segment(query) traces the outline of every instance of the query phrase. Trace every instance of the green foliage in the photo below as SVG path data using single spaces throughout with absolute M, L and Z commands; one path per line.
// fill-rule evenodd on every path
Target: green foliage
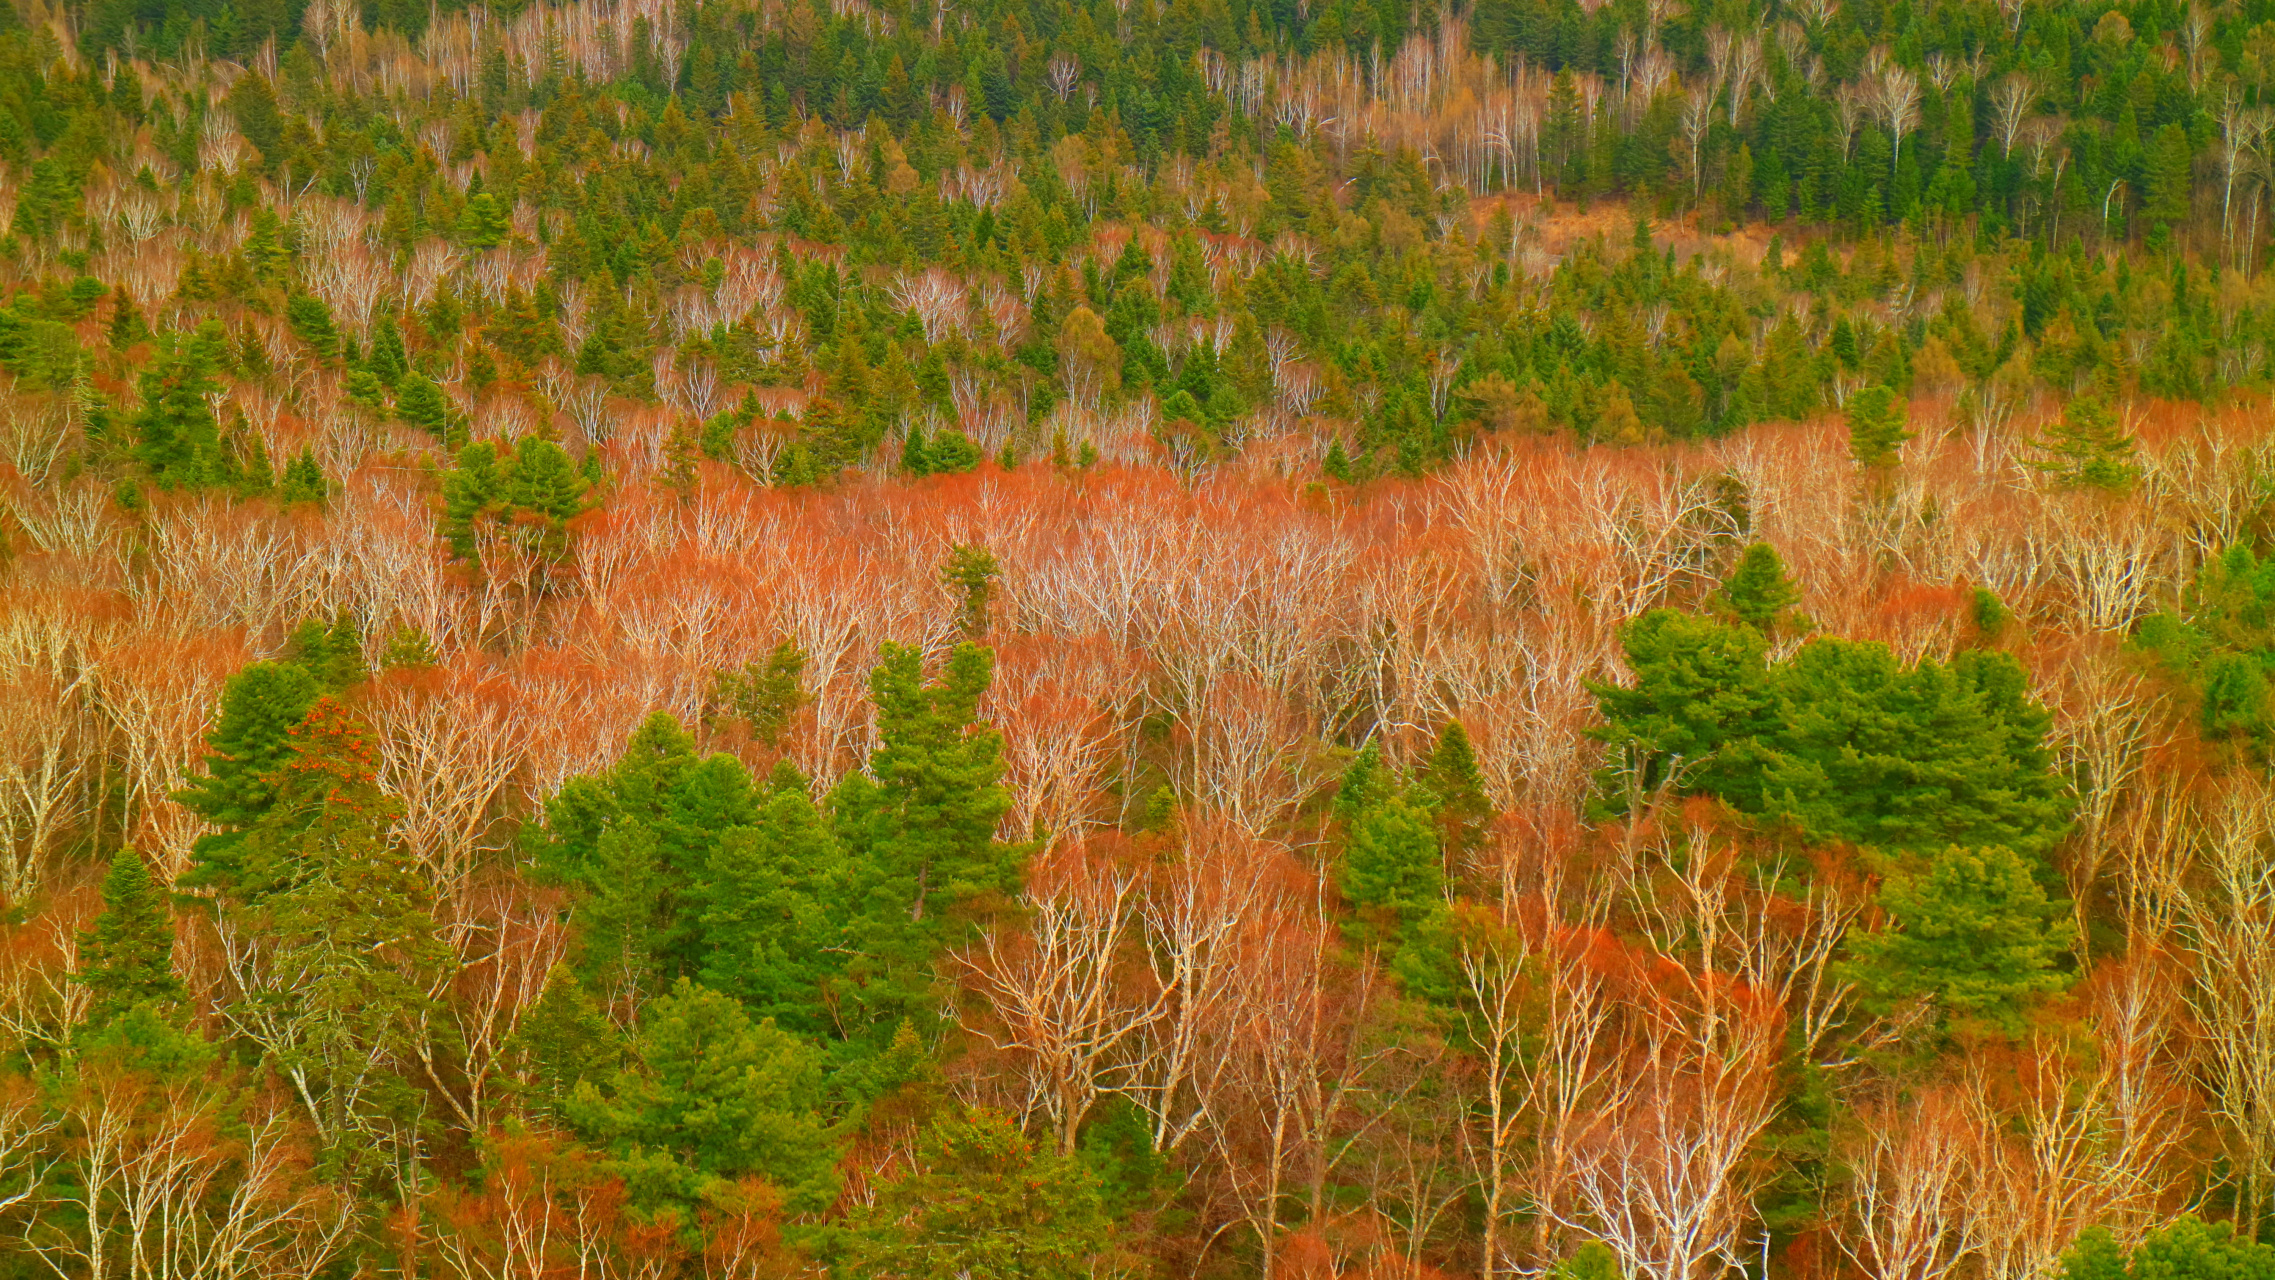
M 1443 879 L 1437 823 L 1430 809 L 1394 794 L 1364 808 L 1352 823 L 1338 877 L 1343 894 L 1365 915 L 1383 919 L 1392 931 L 1403 933 L 1439 905 Z
M 1894 466 L 1898 460 L 1900 446 L 1914 435 L 1906 429 L 1906 407 L 1896 393 L 1886 386 L 1867 386 L 1852 394 L 1846 406 L 1851 456 L 1861 467 L 1883 469 Z
M 2031 444 L 2037 456 L 2031 464 L 2064 488 L 2089 488 L 2115 493 L 2130 489 L 2139 476 L 2139 466 L 2132 458 L 2137 443 L 2122 427 L 2115 414 L 2099 396 L 2087 395 L 2072 400 L 2065 408 L 2061 417 Z
M 851 883 L 854 1001 L 870 1010 L 871 1027 L 890 1026 L 921 1006 L 934 950 L 962 938 L 969 926 L 964 907 L 1017 890 L 1024 850 L 993 837 L 1012 800 L 1002 780 L 1001 738 L 978 720 L 978 704 L 992 677 L 992 652 L 968 643 L 957 646 L 934 681 L 926 681 L 919 650 L 888 643 L 870 681 L 880 744 L 870 755 L 868 775 L 850 774 L 831 795 L 832 826 L 849 859 Z
M 187 987 L 173 971 L 171 957 L 175 934 L 164 892 L 150 875 L 145 861 L 130 848 L 115 855 L 101 887 L 103 910 L 89 930 L 80 935 L 77 981 L 89 989 L 90 997 L 84 1024 L 89 1032 L 99 1032 L 138 1007 L 172 1018 L 189 996 Z
M 1954 846 L 1909 861 L 1884 884 L 1876 900 L 1889 921 L 1874 932 L 1850 934 L 1843 977 L 1855 983 L 1867 1008 L 1883 1014 L 1911 998 L 1926 997 L 1959 1016 L 2013 1031 L 2031 997 L 2061 991 L 2069 981 L 2056 967 L 2074 931 L 2061 903 L 2048 901 L 2029 860 L 2004 847 L 1963 848 Z
M 794 641 L 784 640 L 762 661 L 747 662 L 739 671 L 721 671 L 714 674 L 710 703 L 722 712 L 744 721 L 755 741 L 774 746 L 797 710 L 809 700 L 800 683 L 807 658 Z
M 2275 560 L 2263 560 L 2240 544 L 2205 562 L 2186 591 L 2179 611 L 2152 615 L 2138 623 L 2133 645 L 2149 654 L 2197 695 L 2199 728 L 2208 738 L 2244 740 L 2264 751 L 2270 728 L 2270 672 L 2275 669 Z
M 1806 620 L 1794 611 L 1802 593 L 1787 574 L 1784 564 L 1772 546 L 1758 542 L 1747 546 L 1729 576 L 1710 600 L 1710 607 L 1719 615 L 1732 618 L 1770 637 L 1806 629 Z
M 2275 1247 L 2239 1235 L 2233 1223 L 2207 1223 L 2193 1216 L 2185 1216 L 2170 1225 L 2148 1233 L 2128 1250 L 2119 1244 L 2112 1232 L 2105 1226 L 2090 1227 L 2061 1258 L 2059 1280 L 2270 1280 L 2275 1277 Z
M 1079 1157 L 1040 1154 L 1005 1116 L 979 1111 L 968 1116 L 942 1119 L 923 1134 L 914 1171 L 881 1184 L 875 1204 L 859 1213 L 852 1227 L 848 1261 L 852 1274 L 901 1276 L 913 1280 L 956 1280 L 964 1276 L 1016 1280 L 1085 1280 L 1099 1274 L 1113 1246 L 1112 1228 L 1096 1178 Z
M 1448 720 L 1417 779 L 1436 801 L 1441 842 L 1452 865 L 1457 871 L 1466 867 L 1473 856 L 1482 849 L 1495 812 L 1467 734 L 1460 720 Z
M 550 564 L 566 556 L 569 543 L 568 522 L 593 505 L 588 495 L 592 485 L 557 444 L 536 436 L 526 436 L 508 453 L 489 441 L 465 445 L 442 480 L 444 512 L 438 529 L 456 558 L 470 562 L 479 559 L 479 535 L 494 531 Z
M 994 555 L 984 547 L 956 544 L 941 568 L 941 579 L 958 600 L 958 618 L 962 632 L 967 639 L 976 641 L 984 635 L 988 627 L 989 607 L 995 592 L 995 583 L 1000 574 L 1000 567 Z
M 735 996 L 761 1014 L 807 1034 L 822 1034 L 828 1029 L 821 996 L 823 984 L 841 970 L 842 904 L 848 870 L 842 849 L 801 784 L 775 788 L 753 825 L 727 830 L 712 847 L 702 893 L 706 948 L 700 978 L 709 987 Z
M 367 1135 L 404 1122 L 415 1101 L 416 1046 L 429 1041 L 435 1006 L 431 991 L 453 961 L 435 918 L 426 877 L 389 833 L 400 810 L 376 782 L 377 752 L 366 731 L 339 703 L 320 697 L 292 734 L 289 758 L 268 778 L 275 804 L 245 832 L 238 872 L 223 888 L 222 910 L 273 954 L 273 980 L 240 995 L 246 1016 L 274 1029 L 263 1045 L 273 1068 L 293 1078 L 310 1106 L 330 1166 L 347 1172 L 374 1157 Z
M 1924 851 L 1948 845 L 2001 845 L 2036 859 L 2046 856 L 2068 828 L 2072 799 L 2044 743 L 2051 717 L 2030 696 L 2022 667 L 2006 653 L 1964 650 L 1947 665 L 1927 660 L 1905 668 L 1883 644 L 1820 639 L 1803 646 L 1791 661 L 1770 667 L 1763 639 L 1753 629 L 1659 609 L 1643 616 L 1621 632 L 1634 684 L 1594 686 L 1607 724 L 1598 733 L 1612 755 L 1600 788 L 1604 804 L 1626 812 L 1662 795 L 1707 792 L 1749 815 L 1791 825 L 1810 838 L 1839 840 L 1872 848 Z
M 139 388 L 143 406 L 131 423 L 136 460 L 160 487 L 199 487 L 228 483 L 231 464 L 221 453 L 218 427 L 206 396 L 221 387 L 218 378 L 227 350 L 226 338 L 217 322 L 208 321 L 192 334 L 177 336 L 140 377 Z
M 707 1179 L 757 1173 L 783 1190 L 787 1206 L 800 1213 L 817 1213 L 835 1199 L 839 1187 L 833 1147 L 821 1115 L 821 1056 L 769 1021 L 754 1021 L 735 1000 L 683 979 L 646 1007 L 628 1064 L 601 1084 L 588 1079 L 570 1096 L 565 1113 L 577 1128 L 621 1155 L 664 1154 L 677 1166 L 667 1177 L 678 1195 L 692 1200 Z
M 435 383 L 416 371 L 404 375 L 398 386 L 395 412 L 407 423 L 427 432 L 449 448 L 463 447 L 466 427 L 462 417 Z
M 235 888 L 244 869 L 242 847 L 246 832 L 270 813 L 277 801 L 277 779 L 293 754 L 292 731 L 306 717 L 324 687 L 317 677 L 297 663 L 254 663 L 236 675 L 224 686 L 220 717 L 206 738 L 205 774 L 192 777 L 174 799 L 216 829 L 198 837 L 192 848 L 191 867 L 180 880 L 184 888 Z

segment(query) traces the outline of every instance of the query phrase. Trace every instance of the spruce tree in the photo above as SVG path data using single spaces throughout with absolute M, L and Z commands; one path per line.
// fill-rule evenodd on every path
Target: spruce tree
M 1438 905 L 1443 882 L 1442 859 L 1434 813 L 1407 797 L 1393 795 L 1368 806 L 1352 824 L 1338 878 L 1343 894 L 1369 919 L 1372 928 L 1394 937 L 1402 936 Z
M 242 993 L 247 1017 L 270 1029 L 261 1037 L 273 1067 L 291 1076 L 327 1149 L 326 1163 L 345 1173 L 370 1158 L 370 1134 L 409 1121 L 400 1111 L 415 1094 L 410 1078 L 421 1038 L 432 1033 L 432 989 L 452 961 L 435 919 L 426 878 L 390 833 L 400 808 L 376 783 L 377 752 L 368 732 L 340 703 L 320 697 L 291 735 L 289 758 L 268 777 L 276 802 L 244 836 L 240 874 L 225 889 L 220 908 L 236 916 L 243 935 L 272 950 L 275 983 Z
M 141 376 L 138 387 L 144 405 L 132 421 L 136 458 L 161 488 L 203 483 L 218 451 L 219 429 L 206 395 L 220 388 L 219 377 L 228 343 L 218 322 L 207 321 L 191 334 L 178 336 Z
M 293 756 L 292 730 L 306 717 L 321 691 L 318 679 L 297 663 L 254 663 L 235 675 L 224 687 L 220 718 L 206 739 L 205 773 L 192 778 L 175 799 L 215 829 L 199 837 L 193 845 L 190 869 L 180 878 L 184 887 L 232 890 L 243 872 L 241 848 L 247 831 L 271 812 L 277 801 L 279 772 Z
M 85 1023 L 90 1031 L 102 1029 L 138 1005 L 170 1016 L 187 997 L 187 987 L 175 973 L 170 959 L 175 935 L 165 894 L 136 850 L 126 849 L 114 856 L 101 888 L 104 910 L 80 937 L 78 981 L 91 992 Z
M 2089 488 L 2115 493 L 2130 489 L 2139 476 L 2139 466 L 2133 459 L 2136 443 L 2104 400 L 2096 395 L 2083 395 L 2069 402 L 2060 418 L 2044 435 L 2031 442 L 2038 456 L 2031 464 L 2063 488 Z
M 1896 465 L 1901 445 L 1912 437 L 1905 424 L 1905 405 L 1892 389 L 1882 385 L 1864 387 L 1850 396 L 1846 406 L 1851 456 L 1859 465 L 1869 469 L 1885 469 Z
M 1787 574 L 1781 558 L 1770 544 L 1758 542 L 1748 546 L 1711 601 L 1714 610 L 1771 637 L 1799 628 L 1802 621 L 1794 610 L 1802 594 Z
M 820 990 L 824 981 L 842 967 L 840 938 L 845 868 L 841 848 L 802 786 L 776 788 L 755 825 L 727 830 L 712 847 L 701 900 L 706 950 L 700 977 L 705 985 L 738 997 L 759 1014 L 811 1035 L 830 1029 Z
M 1434 799 L 1442 841 L 1455 868 L 1465 867 L 1482 846 L 1495 813 L 1465 728 L 1459 720 L 1447 720 L 1419 779 Z
M 2050 900 L 2039 885 L 2030 860 L 1998 845 L 1973 849 L 1954 846 L 1936 852 L 1889 878 L 1877 897 L 1890 922 L 1877 931 L 1852 935 L 1843 976 L 1856 984 L 1868 1009 L 1885 1013 L 1907 1000 L 1928 996 L 1950 1012 L 2007 1029 L 2018 1028 L 2021 1011 L 2032 997 L 2060 991 L 2069 981 L 2055 966 L 2074 931 L 2059 903 Z

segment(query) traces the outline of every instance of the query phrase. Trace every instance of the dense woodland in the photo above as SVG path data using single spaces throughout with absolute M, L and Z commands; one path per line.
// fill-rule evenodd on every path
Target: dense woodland
M 1053 1280 L 1098 1277 L 2020 1280 L 2275 1279 L 2275 400 L 2275 3 L 2077 0 L 1479 0 L 1460 12 L 1374 0 L 628 0 L 470 8 L 396 0 L 21 0 L 0 25 L 0 1280 Z

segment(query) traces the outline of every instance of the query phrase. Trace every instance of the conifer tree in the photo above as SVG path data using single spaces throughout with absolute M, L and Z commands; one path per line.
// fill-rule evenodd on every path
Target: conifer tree
M 2128 490 L 2138 478 L 2139 468 L 2133 457 L 2136 441 L 2125 431 L 2105 401 L 2096 395 L 2083 395 L 2069 402 L 2059 420 L 2031 444 L 2039 456 L 2031 464 L 2062 487 L 2096 489 L 2114 493 Z
M 105 1027 L 138 1005 L 170 1016 L 188 996 L 187 986 L 174 972 L 171 957 L 175 934 L 164 892 L 151 876 L 146 863 L 135 850 L 125 849 L 114 856 L 101 888 L 104 910 L 80 937 L 78 979 L 92 994 L 85 1021 L 90 1032 Z
M 136 458 L 161 487 L 202 484 L 209 479 L 218 449 L 219 429 L 206 395 L 219 388 L 218 377 L 227 347 L 226 336 L 217 322 L 208 321 L 192 334 L 179 335 L 140 377 L 139 389 L 143 405 L 133 422 Z
M 235 918 L 240 935 L 270 950 L 263 981 L 242 993 L 231 1020 L 253 1034 L 274 1069 L 290 1081 L 326 1147 L 326 1162 L 345 1173 L 371 1158 L 370 1137 L 406 1123 L 413 1093 L 408 1080 L 422 1036 L 432 1035 L 432 990 L 452 961 L 433 914 L 431 893 L 412 859 L 388 834 L 398 815 L 398 804 L 376 784 L 377 752 L 366 729 L 339 703 L 320 697 L 292 732 L 288 758 L 267 778 L 276 802 L 245 834 L 237 875 L 223 889 L 221 909 Z
M 180 879 L 185 887 L 232 889 L 243 871 L 241 846 L 247 832 L 276 806 L 279 773 L 293 755 L 292 730 L 306 717 L 321 691 L 319 680 L 298 663 L 254 663 L 235 675 L 224 687 L 220 717 L 206 739 L 205 773 L 194 778 L 173 798 L 215 828 L 194 842 L 190 869 Z
M 1885 1013 L 1907 999 L 1930 996 L 1950 1012 L 2013 1030 L 2028 999 L 2061 990 L 2069 981 L 2055 966 L 2074 930 L 2059 903 L 2048 900 L 2027 859 L 1998 845 L 1974 849 L 1952 846 L 1928 856 L 1923 864 L 1891 876 L 1877 898 L 1891 922 L 1880 930 L 1851 936 L 1844 976 L 1857 983 L 1868 1008 Z
M 1770 637 L 1805 628 L 1806 622 L 1794 610 L 1802 594 L 1787 574 L 1781 558 L 1770 544 L 1757 542 L 1748 546 L 1710 602 L 1717 613 L 1730 617 Z
M 1384 932 L 1400 937 L 1437 906 L 1443 881 L 1442 858 L 1434 813 L 1405 796 L 1391 795 L 1367 806 L 1352 823 L 1338 879 L 1344 895 L 1367 916 L 1375 916 Z
M 754 825 L 729 829 L 712 847 L 702 898 L 706 953 L 700 977 L 705 985 L 738 997 L 759 1014 L 811 1035 L 828 1031 L 819 989 L 840 967 L 845 861 L 835 838 L 801 785 L 777 787 Z
M 1494 812 L 1466 730 L 1459 720 L 1447 720 L 1419 778 L 1435 802 L 1442 841 L 1449 859 L 1457 870 L 1465 866 L 1483 846 Z
M 311 447 L 304 446 L 301 452 L 287 467 L 279 483 L 279 499 L 287 504 L 304 503 L 323 504 L 330 495 L 330 483 L 323 474 Z
M 1861 389 L 1850 396 L 1846 406 L 1851 456 L 1859 465 L 1868 469 L 1883 470 L 1897 464 L 1901 445 L 1912 437 L 1905 424 L 1905 406 L 1894 391 L 1883 385 L 1873 385 Z

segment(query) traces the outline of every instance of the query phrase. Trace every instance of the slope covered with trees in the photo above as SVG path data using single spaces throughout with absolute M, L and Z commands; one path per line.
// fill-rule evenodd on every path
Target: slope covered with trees
M 337 0 L 23 0 L 0 14 L 0 1248 L 6 1273 L 74 1280 L 998 1278 L 1857 1275 L 1872 1280 L 2275 1275 L 2275 691 L 2270 367 L 2275 11 L 2253 3 L 1482 0 L 1459 13 L 1365 0 L 345 4 Z

